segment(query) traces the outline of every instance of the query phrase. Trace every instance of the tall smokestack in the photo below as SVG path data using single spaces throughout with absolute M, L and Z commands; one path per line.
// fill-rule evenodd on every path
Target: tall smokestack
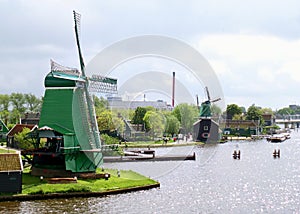
M 174 107 L 175 93 L 175 72 L 173 72 L 173 77 L 172 92 L 172 107 Z

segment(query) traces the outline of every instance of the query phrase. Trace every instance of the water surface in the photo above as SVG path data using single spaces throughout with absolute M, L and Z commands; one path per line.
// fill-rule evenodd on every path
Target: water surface
M 22 202 L 0 202 L 0 213 L 129 213 L 300 213 L 300 133 L 294 131 L 291 135 L 291 139 L 279 144 L 269 143 L 265 140 L 251 141 L 229 142 L 225 144 L 189 147 L 168 148 L 164 149 L 160 148 L 156 150 L 156 154 L 188 154 L 195 152 L 198 160 L 192 161 L 149 162 L 104 164 L 106 168 L 131 169 L 157 180 L 161 183 L 161 188 L 124 194 L 95 198 L 79 198 Z M 233 160 L 232 155 L 234 150 L 241 150 L 241 160 Z M 272 155 L 274 149 L 281 149 L 281 159 L 274 159 Z

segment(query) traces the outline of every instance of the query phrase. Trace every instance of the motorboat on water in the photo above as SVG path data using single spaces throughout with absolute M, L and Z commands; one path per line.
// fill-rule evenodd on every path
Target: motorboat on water
M 290 139 L 291 138 L 290 133 L 281 133 L 287 138 L 285 139 Z
M 270 142 L 276 142 L 276 143 L 285 141 L 286 139 L 285 135 L 283 134 L 275 134 L 269 137 L 269 139 Z
M 278 134 L 275 134 L 269 137 L 268 140 L 268 141 L 276 143 L 279 143 L 285 141 L 286 139 L 290 139 L 290 134 L 288 133 L 282 133 Z

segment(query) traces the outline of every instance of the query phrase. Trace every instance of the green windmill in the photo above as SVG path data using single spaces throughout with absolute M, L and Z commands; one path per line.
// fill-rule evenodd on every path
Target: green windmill
M 212 100 L 211 99 L 209 92 L 208 87 L 205 87 L 206 94 L 207 96 L 207 100 L 201 103 L 199 117 L 202 118 L 208 118 L 212 116 L 211 113 L 211 103 L 217 102 L 218 101 L 222 99 L 220 98 L 219 98 Z M 199 107 L 198 101 L 198 97 L 197 100 L 197 104 Z
M 94 75 L 87 77 L 85 73 L 85 66 L 81 52 L 78 34 L 78 27 L 80 19 L 80 15 L 74 11 L 75 32 L 81 70 L 62 66 L 51 60 L 51 70 L 46 77 L 44 83 L 46 89 L 44 97 L 37 136 L 39 143 L 44 140 L 45 146 L 41 148 L 29 152 L 24 151 L 24 155 L 33 154 L 32 167 L 32 172 L 36 175 L 44 175 L 49 171 L 49 176 L 63 172 L 79 173 L 90 172 L 95 172 L 96 168 L 103 162 L 102 152 L 104 147 L 101 143 L 99 133 L 92 97 L 90 91 L 105 93 L 117 93 L 117 79 Z
M 212 101 L 208 90 L 208 87 L 205 87 L 205 91 L 207 96 L 207 100 L 203 102 L 202 102 L 200 108 L 199 105 L 198 96 L 196 97 L 197 99 L 197 105 L 199 109 L 199 118 L 193 125 L 193 138 L 195 141 L 207 143 L 214 143 L 218 142 L 220 138 L 219 129 L 219 125 L 215 121 L 211 119 L 212 115 L 211 110 L 211 103 L 217 102 L 218 101 L 222 98 L 218 98 L 213 100 Z

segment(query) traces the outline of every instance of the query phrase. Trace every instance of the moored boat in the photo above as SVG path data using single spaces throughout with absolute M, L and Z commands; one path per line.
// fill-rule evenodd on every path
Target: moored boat
M 269 141 L 274 142 L 278 143 L 276 142 L 282 142 L 286 140 L 286 136 L 283 134 L 275 134 L 269 137 Z
M 290 133 L 282 133 L 285 137 L 286 139 L 290 139 L 291 138 Z

